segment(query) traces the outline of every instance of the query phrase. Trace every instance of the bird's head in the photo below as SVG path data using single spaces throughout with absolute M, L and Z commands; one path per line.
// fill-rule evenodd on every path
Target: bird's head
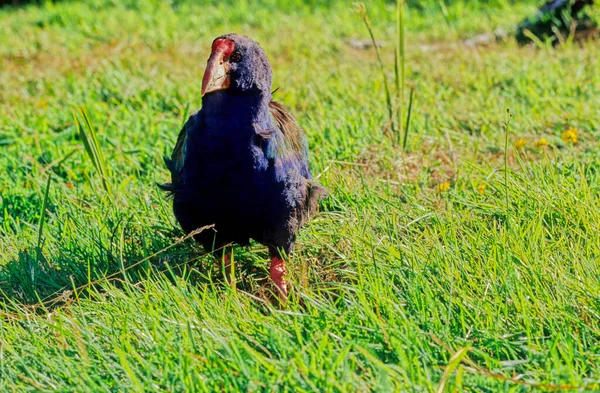
M 202 96 L 216 91 L 227 90 L 238 92 L 270 92 L 271 86 L 271 67 L 265 53 L 258 43 L 246 37 L 239 36 L 235 34 L 228 34 L 216 38 L 213 42 L 211 52 L 203 78 L 202 85 Z

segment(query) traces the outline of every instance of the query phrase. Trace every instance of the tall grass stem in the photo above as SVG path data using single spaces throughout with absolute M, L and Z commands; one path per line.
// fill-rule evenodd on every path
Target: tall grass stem
M 410 128 L 412 111 L 413 104 L 415 96 L 415 89 L 413 86 L 410 91 L 408 110 L 404 132 L 404 137 L 402 145 L 403 149 L 406 150 L 408 136 Z
M 404 34 L 404 0 L 397 0 L 397 13 L 396 17 L 397 27 L 397 36 L 395 56 L 396 60 L 395 62 L 396 68 L 395 74 L 396 78 L 397 110 L 397 119 L 399 127 L 396 137 L 397 144 L 399 145 L 402 131 L 402 120 L 404 117 L 403 109 L 404 101 L 405 79 L 405 47 L 404 43 L 405 39 Z M 405 141 L 406 139 L 406 131 L 405 133 Z
M 382 74 L 385 92 L 386 103 L 388 115 L 389 120 L 392 131 L 392 135 L 397 135 L 397 132 L 394 120 L 392 100 L 391 95 L 384 64 L 381 56 L 379 48 L 375 39 L 373 31 L 367 12 L 366 8 L 364 4 L 361 3 L 357 5 L 358 11 L 369 33 L 372 44 L 375 50 L 378 63 L 380 69 Z

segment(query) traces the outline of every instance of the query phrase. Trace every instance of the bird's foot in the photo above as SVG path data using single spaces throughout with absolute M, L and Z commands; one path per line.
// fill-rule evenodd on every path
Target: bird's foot
M 288 293 L 287 282 L 284 277 L 286 275 L 286 271 L 285 264 L 284 260 L 278 257 L 272 257 L 271 261 L 270 270 L 270 275 L 278 290 L 278 295 L 282 303 L 286 303 Z
M 221 266 L 224 277 L 226 282 L 235 289 L 236 281 L 235 277 L 234 264 L 232 260 L 233 252 L 231 252 L 231 257 L 228 252 L 224 252 L 222 256 Z

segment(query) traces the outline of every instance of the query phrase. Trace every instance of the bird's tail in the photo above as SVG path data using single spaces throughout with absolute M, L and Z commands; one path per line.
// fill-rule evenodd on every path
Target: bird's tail
M 310 218 L 316 214 L 318 210 L 319 201 L 320 201 L 329 195 L 329 190 L 322 186 L 316 181 L 310 180 L 308 184 L 305 210 L 306 212 L 306 219 Z
M 175 185 L 172 181 L 171 183 L 162 183 L 164 184 L 156 183 L 156 184 L 160 189 L 167 192 L 172 196 L 174 195 L 176 189 Z M 164 157 L 163 159 L 166 166 L 169 171 L 170 171 L 172 179 L 175 177 L 173 175 L 176 170 L 174 161 L 168 157 Z

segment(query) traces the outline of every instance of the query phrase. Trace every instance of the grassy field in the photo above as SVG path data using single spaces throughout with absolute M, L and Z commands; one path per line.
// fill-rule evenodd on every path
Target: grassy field
M 380 71 L 373 48 L 359 49 L 348 40 L 369 39 L 367 30 L 351 2 L 283 1 L 214 1 L 200 6 L 191 1 L 97 0 L 0 9 L 0 391 L 317 391 L 514 392 L 555 390 L 600 391 L 600 47 L 597 42 L 550 47 L 518 47 L 512 40 L 476 47 L 464 46 L 463 39 L 498 28 L 511 29 L 521 18 L 535 11 L 535 2 L 413 1 L 406 11 L 406 81 L 416 92 L 406 150 L 392 143 Z M 201 79 L 212 38 L 231 31 L 250 36 L 261 42 L 273 64 L 276 98 L 290 108 L 308 134 L 313 172 L 331 192 L 319 215 L 302 232 L 289 266 L 293 292 L 284 310 L 269 301 L 268 254 L 260 245 L 236 249 L 237 287 L 222 284 L 216 263 L 178 229 L 167 197 L 154 184 L 169 179 L 161 157 L 169 153 L 186 115 L 200 106 Z M 366 5 L 391 83 L 394 72 L 395 9 L 392 3 L 373 1 Z M 106 183 L 84 148 L 85 135 L 90 136 L 84 113 L 97 133 Z

